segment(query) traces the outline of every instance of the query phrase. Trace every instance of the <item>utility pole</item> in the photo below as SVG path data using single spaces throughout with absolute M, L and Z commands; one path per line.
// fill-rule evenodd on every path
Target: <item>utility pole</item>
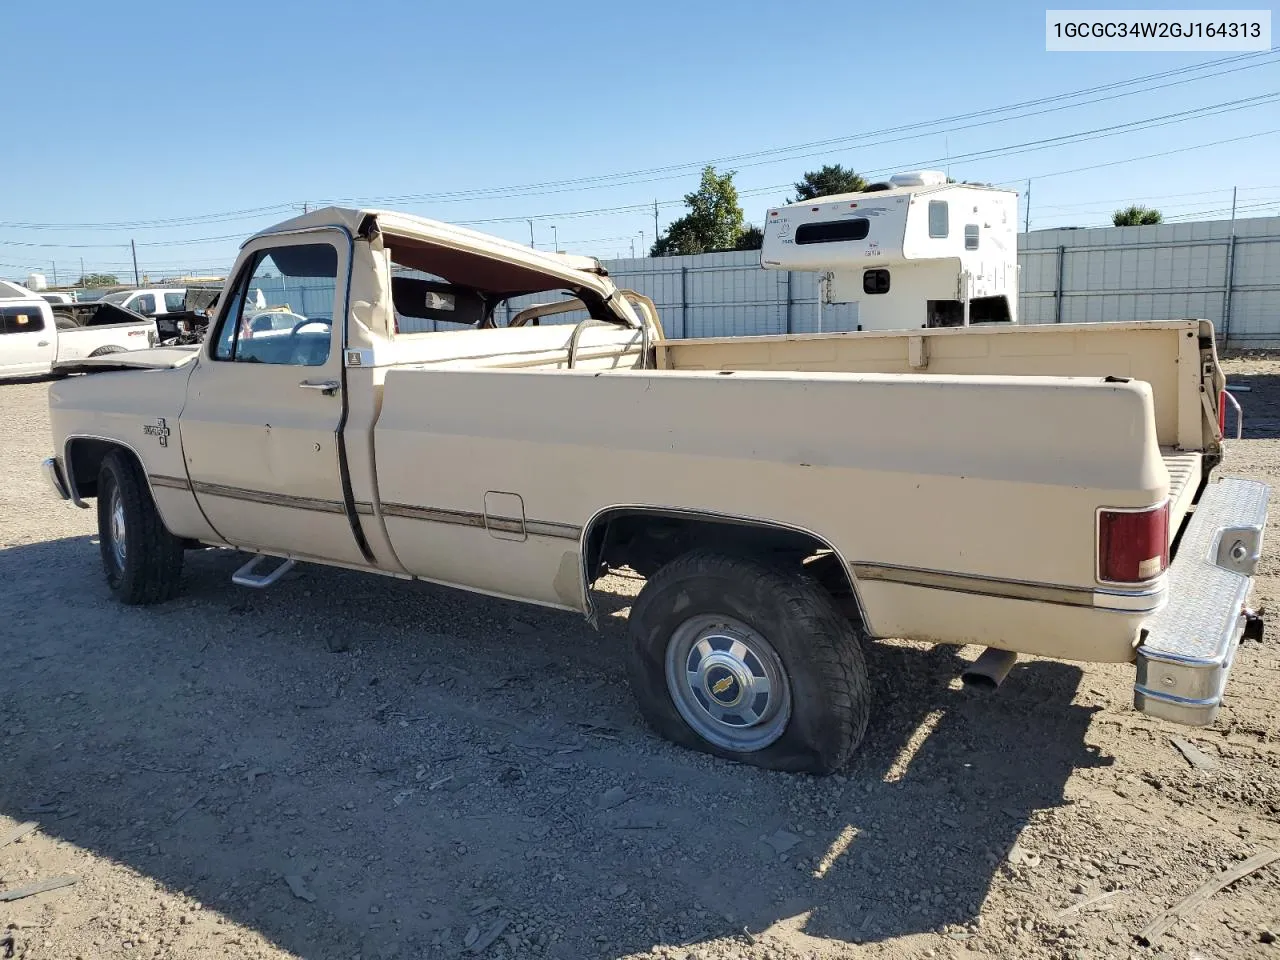
M 530 244 L 531 248 L 535 248 L 534 233 L 533 221 L 530 218 L 527 222 L 529 226 L 530 232 Z
M 304 201 L 303 206 L 304 211 L 304 215 L 308 213 L 309 211 L 308 202 Z
M 80 259 L 81 272 L 80 270 L 80 279 L 79 286 L 83 287 L 85 274 L 83 256 Z
M 137 262 L 136 251 L 136 242 L 131 238 L 131 247 L 133 264 L 133 268 L 135 280 L 135 286 L 140 286 L 140 281 Z
M 1233 185 L 1233 196 L 1229 239 L 1227 252 L 1226 287 L 1224 294 L 1222 328 L 1221 335 L 1224 347 L 1230 345 L 1230 323 L 1232 311 L 1236 254 L 1236 212 L 1238 188 Z
M 642 228 L 639 232 L 641 251 L 642 255 L 644 255 L 645 249 L 645 232 Z M 656 243 L 656 236 L 655 241 Z
M 1027 183 L 1025 206 L 1024 233 L 1029 233 L 1030 208 L 1031 192 L 1031 180 L 1028 178 Z
M 635 240 L 633 237 L 630 242 L 631 253 L 631 257 L 634 259 L 636 255 L 635 248 Z
M 654 228 L 655 246 L 659 237 L 659 225 L 658 202 L 655 197 L 654 206 L 654 218 L 655 230 Z
M 55 288 L 58 286 L 57 273 L 56 261 L 51 261 L 52 268 L 53 284 Z
M 559 253 L 560 251 L 558 240 L 558 228 L 552 224 L 554 252 Z

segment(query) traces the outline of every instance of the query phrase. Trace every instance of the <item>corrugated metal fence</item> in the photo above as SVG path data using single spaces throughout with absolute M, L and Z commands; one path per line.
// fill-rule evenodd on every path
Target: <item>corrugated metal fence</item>
M 1027 323 L 1127 321 L 1195 317 L 1213 320 L 1219 338 L 1234 347 L 1280 347 L 1280 217 L 1235 221 L 1211 221 L 1109 229 L 1039 231 L 1019 237 L 1021 321 Z
M 1119 228 L 1037 231 L 1019 236 L 1021 323 L 1155 320 L 1196 317 L 1212 320 L 1221 338 L 1225 333 L 1233 347 L 1280 347 L 1280 217 L 1237 220 L 1233 236 L 1230 220 Z M 604 263 L 617 284 L 649 296 L 657 303 L 668 337 L 700 337 L 852 330 L 851 310 L 827 304 L 819 311 L 816 273 L 762 270 L 757 251 L 681 257 L 622 259 Z M 544 295 L 512 303 L 512 311 L 551 297 Z

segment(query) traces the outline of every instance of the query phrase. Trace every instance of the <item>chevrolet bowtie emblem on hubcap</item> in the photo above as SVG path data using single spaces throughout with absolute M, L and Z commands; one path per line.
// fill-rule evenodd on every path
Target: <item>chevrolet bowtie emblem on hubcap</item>
M 165 418 L 159 418 L 155 424 L 143 424 L 143 431 L 144 435 L 157 437 L 161 446 L 167 447 L 168 439 L 171 433 L 170 429 Z

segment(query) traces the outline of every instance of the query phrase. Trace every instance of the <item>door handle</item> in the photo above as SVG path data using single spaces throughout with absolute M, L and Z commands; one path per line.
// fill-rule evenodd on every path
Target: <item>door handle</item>
M 37 343 L 37 347 L 45 347 L 49 345 L 49 341 L 43 340 Z
M 316 381 L 304 380 L 298 384 L 302 389 L 317 390 L 326 396 L 334 396 L 340 387 L 340 383 L 334 380 Z

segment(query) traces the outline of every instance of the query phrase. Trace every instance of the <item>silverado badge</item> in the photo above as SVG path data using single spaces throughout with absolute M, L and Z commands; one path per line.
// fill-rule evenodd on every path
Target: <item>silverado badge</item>
M 155 424 L 143 424 L 143 431 L 144 435 L 157 437 L 162 447 L 167 447 L 168 439 L 171 432 L 168 426 L 165 418 L 159 418 Z

